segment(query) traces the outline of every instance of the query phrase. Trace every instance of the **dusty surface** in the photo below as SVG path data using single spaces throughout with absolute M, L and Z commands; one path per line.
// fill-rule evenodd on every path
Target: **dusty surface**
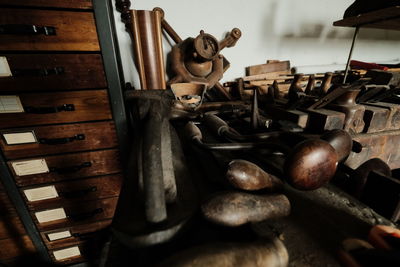
M 310 266 L 340 266 L 336 258 L 336 252 L 342 240 L 349 237 L 365 238 L 371 226 L 377 224 L 391 224 L 386 219 L 380 216 L 364 205 L 346 195 L 339 190 L 332 186 L 328 186 L 309 192 L 298 191 L 290 188 L 286 188 L 287 195 L 292 204 L 292 212 L 290 216 L 284 219 L 273 221 L 267 221 L 253 225 L 253 229 L 262 235 L 269 235 L 272 231 L 282 239 L 286 246 L 289 252 L 289 266 L 297 267 Z
M 332 186 L 327 186 L 320 189 L 307 192 L 295 190 L 289 187 L 285 187 L 285 192 L 292 205 L 292 211 L 290 217 L 273 221 L 268 221 L 236 228 L 232 228 L 217 226 L 206 221 L 198 214 L 192 220 L 183 233 L 168 243 L 150 248 L 133 250 L 122 246 L 115 240 L 111 242 L 106 262 L 103 266 L 126 266 L 127 261 L 136 266 L 151 266 L 163 259 L 183 249 L 202 244 L 217 242 L 233 242 L 255 240 L 260 236 L 278 236 L 284 243 L 289 253 L 289 266 L 298 267 L 313 266 L 341 266 L 336 259 L 335 254 L 342 240 L 348 237 L 365 238 L 371 226 L 375 224 L 391 224 L 386 219 L 378 215 L 364 205 L 350 198 L 339 190 Z

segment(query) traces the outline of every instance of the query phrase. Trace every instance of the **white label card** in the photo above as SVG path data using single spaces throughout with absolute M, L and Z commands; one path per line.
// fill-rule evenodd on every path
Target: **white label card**
M 78 246 L 74 246 L 76 247 L 72 247 L 64 249 L 53 251 L 53 254 L 56 260 L 61 260 L 73 257 L 80 256 L 81 254 Z
M 58 208 L 56 209 L 46 210 L 44 211 L 36 212 L 35 215 L 39 223 L 43 223 L 47 222 L 66 218 L 66 214 L 64 209 L 62 208 Z
M 20 113 L 24 112 L 24 110 L 20 100 L 19 96 L 12 95 L 10 96 L 6 96 L 2 95 L 4 96 L 0 96 L 0 113 Z
M 2 134 L 4 139 L 5 140 L 7 145 L 13 145 L 22 144 L 35 143 L 38 141 L 37 140 L 33 131 L 26 131 L 28 132 L 10 133 L 6 133 Z
M 11 162 L 11 164 L 16 174 L 16 175 L 21 176 L 37 174 L 43 173 L 47 173 L 49 172 L 49 168 L 48 167 L 45 159 L 34 159 L 36 160 L 18 161 Z
M 8 77 L 12 76 L 12 72 L 11 71 L 6 57 L 2 56 L 0 56 L 0 77 Z
M 71 232 L 68 230 L 65 231 L 57 232 L 47 234 L 47 236 L 49 240 L 49 241 L 53 241 L 66 238 L 71 237 Z
M 45 186 L 43 187 L 39 187 L 31 189 L 28 189 L 24 190 L 24 193 L 29 202 L 33 202 L 36 201 L 50 199 L 59 197 L 56 189 L 55 186 Z

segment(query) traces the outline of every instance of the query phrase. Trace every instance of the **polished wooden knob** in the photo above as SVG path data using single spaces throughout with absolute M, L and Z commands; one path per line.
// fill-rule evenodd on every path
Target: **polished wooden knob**
M 326 141 L 317 139 L 309 139 L 296 145 L 291 153 L 286 158 L 284 166 L 284 174 L 289 184 L 298 189 L 303 190 L 313 190 L 322 186 L 330 180 L 335 174 L 338 162 L 338 157 L 334 148 Z

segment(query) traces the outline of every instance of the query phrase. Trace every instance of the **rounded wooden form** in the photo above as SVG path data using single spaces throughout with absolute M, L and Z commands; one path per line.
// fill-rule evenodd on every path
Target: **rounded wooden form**
M 285 161 L 284 168 L 285 176 L 289 184 L 298 189 L 303 190 L 313 190 L 322 186 L 330 180 L 335 174 L 338 162 L 338 157 L 334 148 L 327 142 L 323 140 L 314 139 L 310 139 L 300 143 L 294 147 L 293 151 L 289 154 Z

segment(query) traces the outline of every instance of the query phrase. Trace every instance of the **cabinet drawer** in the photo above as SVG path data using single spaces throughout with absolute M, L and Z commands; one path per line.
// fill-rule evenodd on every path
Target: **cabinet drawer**
M 42 239 L 46 245 L 49 250 L 64 247 L 76 245 L 86 240 L 90 240 L 90 242 L 96 242 L 100 237 L 100 239 L 107 233 L 108 228 L 111 224 L 112 220 L 106 220 L 102 221 L 99 221 L 87 224 L 79 225 L 74 226 L 45 232 L 41 232 Z
M 67 265 L 86 261 L 98 263 L 101 257 L 101 253 L 104 245 L 106 241 L 92 242 L 81 242 L 78 244 L 72 246 L 68 246 L 63 248 L 53 249 L 49 251 L 49 253 L 54 262 L 60 265 Z
M 51 93 L 29 94 L 23 94 L 19 95 L 20 100 L 25 112 L 17 113 L 0 113 L 0 128 L 6 128 L 45 124 L 76 122 L 95 120 L 104 120 L 112 118 L 108 100 L 108 96 L 106 90 L 94 90 L 90 91 L 63 92 Z
M 36 90 L 43 91 L 75 89 L 102 88 L 107 87 L 101 56 L 97 54 L 9 54 L 0 54 L 0 57 L 5 57 L 13 76 L 7 77 L 0 77 L 0 92 L 9 92 L 32 91 Z
M 18 236 L 27 234 L 26 233 L 26 232 L 19 217 L 15 216 L 6 216 L 2 215 L 0 218 L 0 239 L 3 239 Z
M 0 26 L 9 25 L 18 25 L 12 29 L 6 28 L 6 34 L 1 34 L 0 43 L 0 50 L 7 51 L 27 51 L 31 50 L 54 51 L 99 51 L 98 40 L 93 13 L 87 12 L 79 12 L 63 11 L 45 10 L 0 8 Z M 29 33 L 21 34 L 22 29 L 20 25 L 33 25 L 37 27 L 41 33 L 33 34 Z M 44 34 L 45 30 L 51 35 Z
M 92 1 L 90 0 L 67 0 L 69 1 L 61 0 L 0 0 L 0 4 L 3 5 L 23 6 L 40 7 L 47 7 L 68 8 L 84 9 L 88 9 L 92 8 Z
M 41 186 L 22 188 L 21 193 L 24 197 L 29 208 L 33 210 L 45 209 L 49 206 L 60 205 L 60 204 L 67 205 L 78 201 L 82 201 L 119 196 L 121 185 L 123 180 L 122 175 L 111 175 L 107 176 L 103 176 L 94 178 L 77 180 L 64 182 Z
M 8 259 L 15 258 L 21 256 L 30 254 L 35 252 L 35 249 L 32 242 L 28 236 L 24 235 L 25 236 L 21 236 L 4 239 L 0 240 L 0 259 Z
M 13 129 L 5 130 L 0 132 L 0 146 L 6 158 L 12 159 L 50 154 L 55 154 L 67 152 L 75 152 L 89 150 L 112 148 L 117 146 L 117 140 L 114 123 L 109 121 L 104 122 L 86 123 L 33 127 L 21 129 Z M 34 143 L 23 143 L 26 142 L 31 142 L 35 139 Z
M 111 198 L 101 199 L 96 200 L 81 202 L 65 205 L 55 205 L 44 210 L 35 211 L 31 212 L 33 218 L 37 225 L 39 230 L 43 231 L 47 231 L 74 226 L 75 225 L 83 224 L 108 219 L 112 219 L 114 214 L 118 199 L 118 197 Z
M 54 182 L 65 180 L 117 173 L 121 171 L 118 150 L 102 150 L 100 151 L 68 154 L 64 155 L 51 156 L 40 158 L 34 158 L 8 162 L 9 167 L 15 178 L 16 184 L 20 186 L 24 186 L 38 184 Z M 36 174 L 24 174 L 36 172 Z M 21 165 L 23 166 L 21 170 Z

